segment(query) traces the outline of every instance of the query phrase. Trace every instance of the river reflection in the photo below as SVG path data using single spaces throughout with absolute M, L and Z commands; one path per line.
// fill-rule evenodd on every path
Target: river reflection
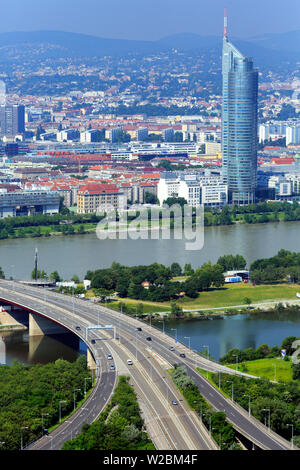
M 17 331 L 13 332 L 1 333 L 0 338 L 0 364 L 4 364 L 11 365 L 14 359 L 24 364 L 35 364 L 39 363 L 44 364 L 54 361 L 58 359 L 63 359 L 73 363 L 81 354 L 86 354 L 86 345 L 77 336 L 69 333 L 49 336 L 39 336 L 29 337 L 28 331 Z

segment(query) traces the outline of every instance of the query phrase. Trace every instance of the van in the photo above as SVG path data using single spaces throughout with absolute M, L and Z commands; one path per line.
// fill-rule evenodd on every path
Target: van
M 128 365 L 132 365 L 133 364 L 132 360 L 128 359 L 127 362 Z

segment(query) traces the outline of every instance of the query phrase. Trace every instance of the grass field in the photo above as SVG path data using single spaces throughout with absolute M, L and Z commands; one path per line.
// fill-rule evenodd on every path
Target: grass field
M 259 359 L 259 360 L 243 362 L 247 369 L 242 368 L 241 365 L 238 366 L 238 370 L 260 377 L 263 377 L 275 381 L 275 376 L 277 381 L 284 382 L 292 381 L 292 367 L 291 369 L 292 362 L 283 360 L 278 358 L 266 358 L 264 359 Z M 237 367 L 233 364 L 225 364 L 230 368 L 234 369 Z M 275 375 L 275 366 L 276 368 L 276 376 Z
M 300 285 L 288 284 L 267 285 L 253 286 L 249 284 L 240 283 L 238 284 L 226 285 L 222 288 L 214 289 L 200 293 L 197 299 L 184 298 L 177 301 L 178 305 L 185 310 L 190 310 L 203 309 L 208 310 L 220 307 L 227 307 L 241 305 L 246 305 L 244 299 L 249 298 L 252 304 L 267 302 L 279 302 L 283 300 L 297 300 L 296 294 L 300 289 Z M 149 302 L 126 298 L 118 300 L 127 304 L 131 307 L 135 307 L 140 303 L 144 304 L 144 313 L 170 311 L 170 302 Z

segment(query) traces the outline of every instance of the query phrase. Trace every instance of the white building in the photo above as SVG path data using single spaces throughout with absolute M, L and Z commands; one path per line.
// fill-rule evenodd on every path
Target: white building
M 165 200 L 172 197 L 181 197 L 185 199 L 189 205 L 196 207 L 202 205 L 202 204 L 213 207 L 218 207 L 226 205 L 228 202 L 228 189 L 227 185 L 223 184 L 220 177 L 214 176 L 200 176 L 196 174 L 185 175 L 165 174 L 160 178 L 157 188 L 157 196 L 162 206 Z

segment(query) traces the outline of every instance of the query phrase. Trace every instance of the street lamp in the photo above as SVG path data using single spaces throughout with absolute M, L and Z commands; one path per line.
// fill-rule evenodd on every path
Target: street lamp
M 209 357 L 209 345 L 202 345 L 203 348 L 207 348 L 206 351 L 207 352 L 206 357 L 208 361 Z M 208 378 L 208 368 L 207 370 L 207 380 Z
M 43 420 L 44 416 L 48 416 L 50 414 L 48 413 L 41 413 L 41 415 L 42 421 L 41 419 L 42 423 L 42 433 L 44 429 L 44 421 Z
M 269 414 L 268 419 L 268 428 L 270 432 L 270 409 L 263 409 L 263 411 L 268 411 Z
M 184 337 L 184 338 L 189 340 L 189 350 L 190 348 L 190 343 L 191 337 Z
M 59 401 L 59 422 L 61 422 L 61 405 L 64 403 L 66 403 L 66 400 L 63 400 Z
M 234 390 L 234 385 L 233 381 L 228 381 L 227 379 L 227 382 L 232 384 L 232 400 L 233 402 Z
M 172 330 L 171 328 L 171 331 L 175 331 L 175 343 L 177 343 L 177 328 L 173 328 Z
M 86 377 L 88 378 L 84 378 L 84 394 L 86 399 L 86 392 L 87 394 L 86 389 L 86 381 L 88 380 L 92 380 L 92 377 Z
M 211 436 L 211 415 L 209 415 L 209 432 Z M 203 414 L 203 416 L 208 416 L 204 414 Z
M 21 450 L 23 450 L 23 430 L 28 429 L 28 426 L 24 426 L 22 427 L 21 428 Z
M 81 389 L 77 388 L 78 389 L 74 389 L 74 412 L 76 408 L 76 399 L 75 396 L 76 398 L 76 393 L 77 391 L 81 391 Z
M 242 395 L 249 398 L 249 404 L 248 411 L 250 417 L 251 414 L 251 396 L 246 394 Z
M 292 428 L 292 432 L 291 445 L 292 450 L 294 446 L 293 444 L 294 438 L 293 439 L 294 433 L 294 425 L 292 424 L 287 424 L 287 427 L 291 426 Z

